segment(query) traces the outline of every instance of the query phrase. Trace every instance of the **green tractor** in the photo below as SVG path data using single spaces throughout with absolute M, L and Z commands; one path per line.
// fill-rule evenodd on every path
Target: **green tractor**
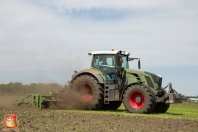
M 156 74 L 140 70 L 131 69 L 129 69 L 129 61 L 138 60 L 138 65 L 139 69 L 140 69 L 140 58 L 130 58 L 129 55 L 131 54 L 124 51 L 97 51 L 89 53 L 88 55 L 92 56 L 91 66 L 90 69 L 86 69 L 79 72 L 75 71 L 69 84 L 72 90 L 76 90 L 80 96 L 80 100 L 83 100 L 86 104 L 86 109 L 99 110 L 115 110 L 123 103 L 126 109 L 127 110 L 132 113 L 164 113 L 168 110 L 170 103 L 177 103 L 181 102 L 181 95 L 176 92 L 172 87 L 170 82 L 166 87 L 162 88 L 162 77 Z M 165 90 L 168 86 L 169 88 L 168 92 Z

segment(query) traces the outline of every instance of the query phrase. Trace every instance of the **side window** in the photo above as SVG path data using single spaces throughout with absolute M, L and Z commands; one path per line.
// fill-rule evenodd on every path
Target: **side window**
M 94 55 L 93 58 L 92 66 L 98 69 L 107 75 L 107 74 L 112 73 L 116 72 L 115 71 L 115 55 L 113 55 L 109 54 L 111 55 L 106 54 L 108 55 L 104 55 L 96 54 L 98 55 Z
M 109 66 L 113 66 L 113 57 L 109 57 L 108 59 L 107 57 L 107 63 Z
M 92 66 L 97 68 L 100 69 L 99 67 L 101 66 L 114 67 L 115 65 L 115 55 L 94 55 L 93 62 Z M 128 68 L 128 64 L 127 57 L 125 56 L 122 57 L 123 61 L 122 66 L 124 68 Z
M 129 68 L 127 58 L 128 57 L 124 56 L 121 58 L 123 59 L 122 68 Z
M 99 56 L 94 56 L 93 62 L 93 66 L 97 68 L 99 68 Z
M 98 68 L 100 66 L 106 66 L 104 65 L 108 66 L 106 65 L 112 65 L 112 58 L 111 58 L 106 55 L 95 55 L 93 61 L 93 66 Z

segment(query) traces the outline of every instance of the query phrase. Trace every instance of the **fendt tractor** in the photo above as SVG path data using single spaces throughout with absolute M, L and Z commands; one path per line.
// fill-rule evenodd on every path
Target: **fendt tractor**
M 80 95 L 80 98 L 75 98 L 82 100 L 86 103 L 86 109 L 99 110 L 116 110 L 123 103 L 127 111 L 134 113 L 163 113 L 167 111 L 171 103 L 180 103 L 182 97 L 172 88 L 172 84 L 170 83 L 163 88 L 162 85 L 162 77 L 159 75 L 145 71 L 140 70 L 140 58 L 130 58 L 130 53 L 123 51 L 113 51 L 96 51 L 87 54 L 93 57 L 92 58 L 90 69 L 86 69 L 78 72 L 76 70 L 72 78 L 69 82 L 70 88 L 73 92 L 74 91 Z M 43 102 L 44 105 L 51 101 L 56 102 L 61 101 L 62 96 L 58 97 L 55 95 L 53 100 L 49 100 L 50 98 L 49 96 L 47 101 L 45 100 L 46 96 L 43 100 L 38 102 Z M 138 69 L 129 69 L 129 62 L 134 60 L 138 60 Z M 64 95 L 64 89 L 60 94 Z M 164 90 L 169 86 L 169 90 Z M 21 100 L 17 102 L 23 103 Z M 39 107 L 41 107 L 41 103 L 40 103 Z M 69 92 L 66 93 L 69 94 Z
M 123 103 L 125 107 L 129 112 L 136 113 L 147 113 L 156 112 L 163 113 L 167 111 L 169 107 L 170 103 L 176 103 L 181 102 L 181 95 L 176 92 L 172 87 L 170 82 L 166 87 L 162 88 L 162 77 L 158 75 L 148 72 L 140 70 L 129 69 L 129 61 L 138 60 L 138 68 L 140 69 L 140 58 L 130 58 L 129 55 L 131 54 L 124 51 L 98 51 L 89 53 L 88 55 L 92 56 L 91 66 L 90 69 L 83 70 L 74 74 L 70 83 L 71 87 L 78 91 L 89 106 L 88 109 L 102 109 L 115 110 Z M 170 87 L 167 93 L 165 88 Z

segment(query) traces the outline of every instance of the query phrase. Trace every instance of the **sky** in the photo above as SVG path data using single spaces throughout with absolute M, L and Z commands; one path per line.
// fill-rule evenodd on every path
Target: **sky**
M 0 9 L 0 84 L 6 84 L 10 82 L 20 82 L 24 84 L 37 83 L 58 83 L 62 85 L 66 84 L 70 79 L 75 70 L 79 71 L 90 67 L 90 63 L 91 57 L 87 54 L 92 51 L 123 50 L 130 52 L 131 57 L 137 57 L 141 58 L 141 69 L 147 71 L 161 75 L 163 78 L 163 84 L 164 88 L 170 81 L 173 85 L 173 88 L 180 93 L 185 95 L 198 96 L 198 41 L 198 0 L 175 0 L 171 1 L 163 0 L 143 0 L 139 1 L 131 0 L 42 0 L 1 0 Z M 130 69 L 137 69 L 137 62 L 130 62 Z

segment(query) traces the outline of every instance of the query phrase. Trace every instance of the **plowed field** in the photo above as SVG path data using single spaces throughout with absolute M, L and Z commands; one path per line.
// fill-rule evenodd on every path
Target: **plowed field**
M 4 108 L 0 106 L 0 122 L 4 120 L 4 116 L 12 113 L 16 114 L 19 122 L 19 128 L 20 132 L 70 132 L 70 131 L 75 132 L 154 132 L 152 131 L 159 132 L 161 131 L 166 132 L 198 132 L 198 103 L 183 103 L 181 104 L 171 105 L 167 113 L 161 114 L 132 114 L 125 111 L 123 105 L 116 111 L 96 111 L 74 110 L 45 110 L 25 109 L 21 109 L 17 110 L 8 108 Z M 0 126 L 0 132 L 4 128 L 2 124 Z

